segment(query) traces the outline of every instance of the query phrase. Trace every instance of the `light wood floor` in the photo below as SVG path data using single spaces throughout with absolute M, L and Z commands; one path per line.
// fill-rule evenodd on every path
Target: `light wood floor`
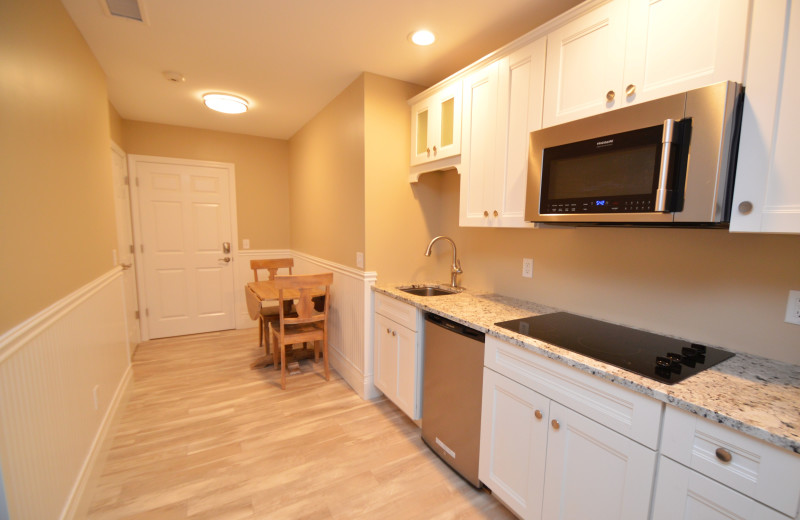
M 333 370 L 330 383 L 324 380 L 320 364 L 309 360 L 301 362 L 302 373 L 289 377 L 285 392 L 279 388 L 279 372 L 272 368 L 249 370 L 249 364 L 260 356 L 255 329 L 197 335 L 142 343 L 135 354 L 131 397 L 122 410 L 97 478 L 89 488 L 88 519 L 261 519 L 387 519 L 514 518 L 489 493 L 473 489 L 445 465 L 422 443 L 417 426 L 386 399 L 370 402 L 362 400 Z

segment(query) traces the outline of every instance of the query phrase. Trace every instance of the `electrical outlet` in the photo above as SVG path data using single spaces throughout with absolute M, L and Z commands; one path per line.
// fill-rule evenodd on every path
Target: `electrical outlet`
M 245 239 L 242 239 L 242 249 L 249 249 L 250 247 L 250 243 L 249 239 Z
M 356 264 L 358 268 L 364 268 L 364 253 L 362 252 L 357 252 L 356 255 Z
M 790 290 L 787 305 L 785 318 L 785 322 L 800 325 L 800 290 Z
M 526 278 L 532 278 L 533 272 L 533 259 L 527 258 L 523 258 L 522 276 Z

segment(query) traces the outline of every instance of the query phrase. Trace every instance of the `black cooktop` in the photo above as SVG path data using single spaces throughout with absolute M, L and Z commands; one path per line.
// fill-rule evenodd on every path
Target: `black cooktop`
M 496 323 L 495 325 L 560 347 L 630 371 L 667 384 L 674 384 L 735 355 L 726 351 L 656 334 L 562 312 L 558 312 Z

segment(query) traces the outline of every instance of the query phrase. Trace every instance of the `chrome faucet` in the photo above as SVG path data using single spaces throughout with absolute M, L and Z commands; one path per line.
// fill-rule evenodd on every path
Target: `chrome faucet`
M 457 257 L 457 251 L 456 246 L 453 240 L 446 236 L 436 236 L 430 242 L 425 253 L 425 256 L 430 256 L 432 247 L 434 243 L 441 239 L 446 240 L 451 244 L 453 251 L 453 259 L 451 269 L 451 285 L 453 288 L 457 288 L 457 275 L 463 272 L 461 268 L 460 261 Z

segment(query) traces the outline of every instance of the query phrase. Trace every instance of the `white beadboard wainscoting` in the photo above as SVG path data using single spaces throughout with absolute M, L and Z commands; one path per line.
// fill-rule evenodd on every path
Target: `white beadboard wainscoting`
M 0 336 L 0 465 L 8 511 L 11 519 L 44 519 L 71 518 L 74 514 L 109 426 L 130 381 L 130 365 L 121 267 L 117 267 Z
M 374 385 L 372 344 L 372 318 L 373 298 L 371 288 L 377 277 L 376 273 L 362 271 L 296 251 L 278 250 L 239 250 L 236 274 L 239 286 L 244 287 L 245 283 L 254 280 L 249 265 L 250 259 L 292 257 L 295 262 L 293 274 L 307 274 L 328 271 L 334 272 L 334 281 L 331 290 L 331 300 L 329 322 L 329 352 L 331 365 L 363 399 L 372 399 L 382 395 Z M 237 328 L 255 327 L 257 323 L 248 317 L 243 289 L 237 292 Z M 254 341 L 258 340 L 255 333 Z

